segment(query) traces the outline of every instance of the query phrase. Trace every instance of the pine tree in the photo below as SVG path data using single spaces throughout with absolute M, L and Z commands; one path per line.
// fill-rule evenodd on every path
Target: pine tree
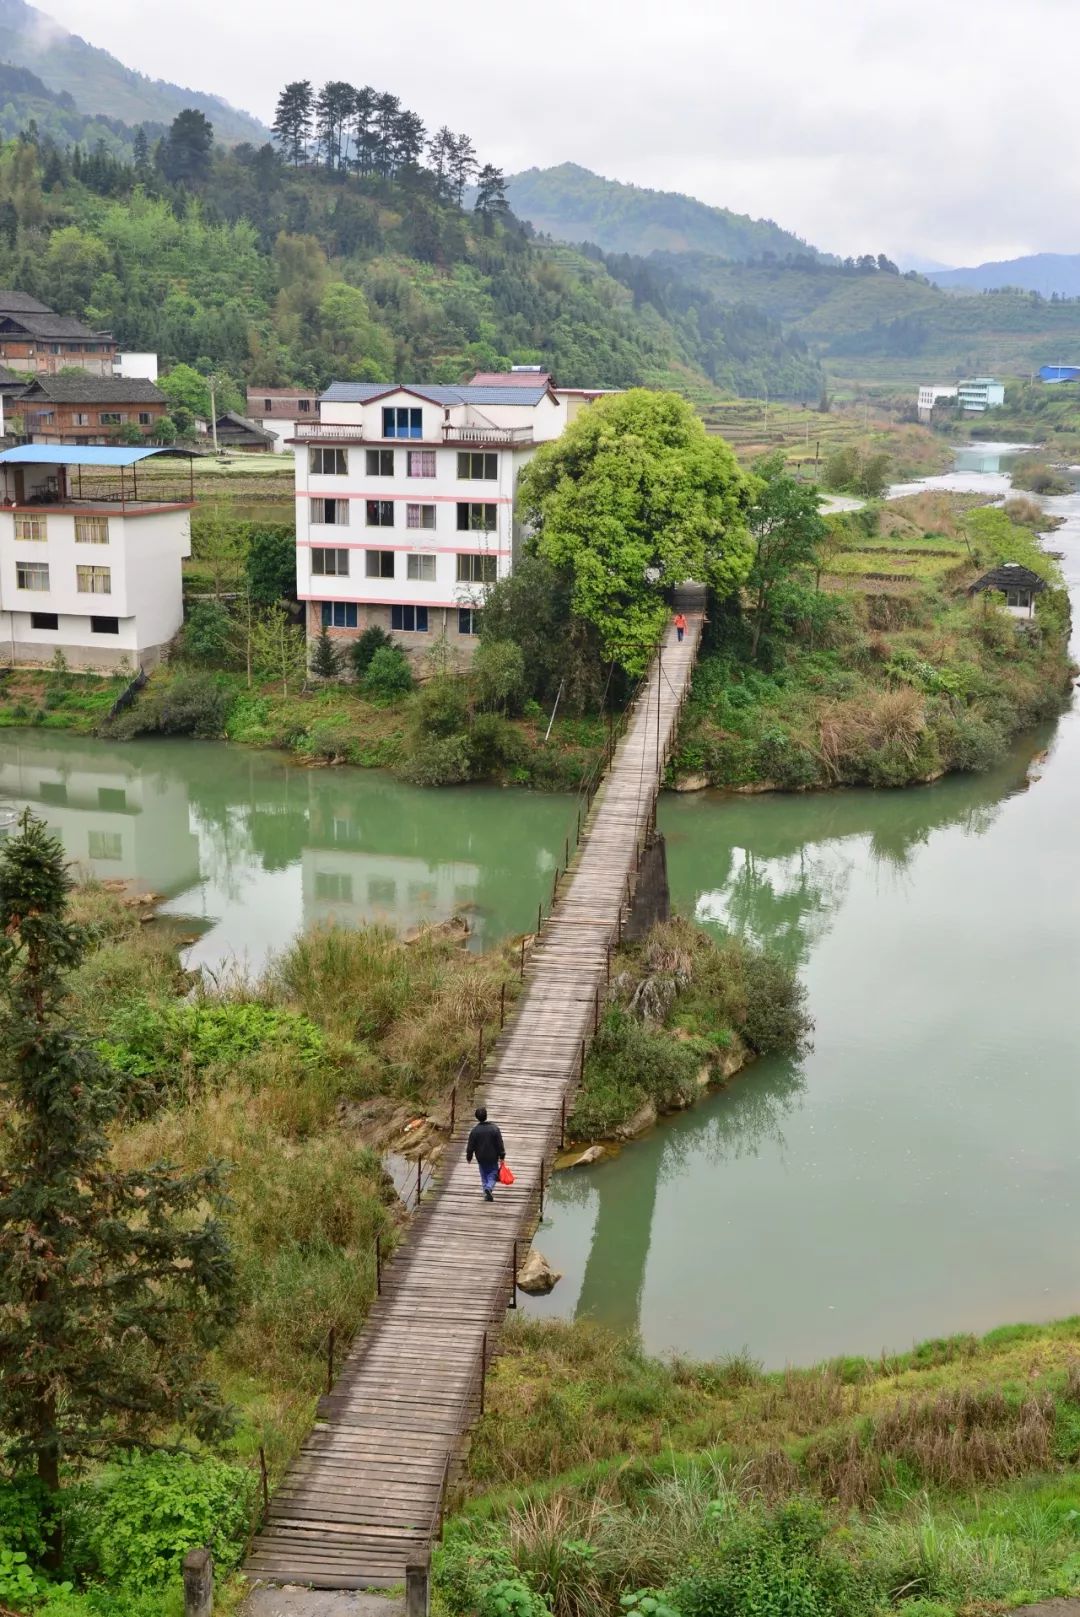
M 475 204 L 475 210 L 483 219 L 485 233 L 491 234 L 495 218 L 507 216 L 509 209 L 506 195 L 506 180 L 501 170 L 489 163 L 480 168 L 477 183 L 477 194 Z
M 389 93 L 382 93 L 376 96 L 374 115 L 376 141 L 375 154 L 375 171 L 384 176 L 392 176 L 395 165 L 395 141 L 397 121 L 401 110 L 399 98 Z
M 310 80 L 288 82 L 279 96 L 272 131 L 288 161 L 298 167 L 305 159 L 312 132 L 314 101 L 313 89 Z
M 404 109 L 395 120 L 394 133 L 394 153 L 396 169 L 418 167 L 423 154 L 426 137 L 426 130 L 420 115 Z
M 328 81 L 321 90 L 315 104 L 315 119 L 317 140 L 327 169 L 338 170 L 344 166 L 345 129 L 354 109 L 356 93 L 352 85 L 344 81 Z
M 442 125 L 428 144 L 428 156 L 436 183 L 436 192 L 441 200 L 448 201 L 450 197 L 448 172 L 455 138 L 448 126 Z
M 151 177 L 150 151 L 149 142 L 145 128 L 140 126 L 136 132 L 133 147 L 135 179 L 138 184 L 145 185 Z
M 311 656 L 310 665 L 312 673 L 320 679 L 329 680 L 334 679 L 339 674 L 341 665 L 341 654 L 338 647 L 330 637 L 327 626 L 323 624 L 315 641 Z
M 475 150 L 469 136 L 463 133 L 453 137 L 448 166 L 451 193 L 459 208 L 463 202 L 465 189 L 471 176 L 475 173 L 477 166 Z
M 45 1487 L 58 1490 L 66 1463 L 149 1444 L 164 1425 L 181 1422 L 208 1436 L 226 1424 L 216 1390 L 202 1380 L 203 1359 L 235 1317 L 236 1275 L 220 1222 L 221 1190 L 216 1167 L 182 1175 L 161 1164 L 144 1170 L 119 1167 L 111 1158 L 107 1131 L 131 1096 L 69 1017 L 68 976 L 88 951 L 88 933 L 68 915 L 69 877 L 59 841 L 26 810 L 17 835 L 0 847 L 0 1093 L 5 1111 L 0 1177 L 0 1415 L 9 1464 L 33 1462 Z
M 352 110 L 353 163 L 359 173 L 365 175 L 371 173 L 374 167 L 374 146 L 372 122 L 376 103 L 376 92 L 369 86 L 364 86 L 355 93 Z

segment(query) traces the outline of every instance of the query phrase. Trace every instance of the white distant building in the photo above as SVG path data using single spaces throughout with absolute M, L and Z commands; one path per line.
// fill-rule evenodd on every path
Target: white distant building
M 274 436 L 274 452 L 289 452 L 289 442 L 301 426 L 318 419 L 318 397 L 315 392 L 298 388 L 261 388 L 249 387 L 247 392 L 246 417 Z
M 349 639 L 374 623 L 392 633 L 410 655 L 421 656 L 441 637 L 470 652 L 487 588 L 510 572 L 520 532 L 515 506 L 519 473 L 540 444 L 560 436 L 572 414 L 596 397 L 598 391 L 557 389 L 547 374 L 531 367 L 451 386 L 335 382 L 320 399 L 318 421 L 296 427 L 297 581 L 299 599 L 308 603 L 308 633 L 314 636 L 323 624 Z
M 159 371 L 158 358 L 157 353 L 141 352 L 119 352 L 114 356 L 113 375 L 129 379 L 141 379 L 157 384 Z
M 1005 401 L 1005 386 L 992 378 L 982 377 L 959 382 L 957 390 L 958 407 L 966 413 L 981 413 L 987 410 L 1003 406 Z
M 59 648 L 73 668 L 114 670 L 124 659 L 133 670 L 156 663 L 183 622 L 181 560 L 190 555 L 191 463 L 177 469 L 176 486 L 165 491 L 156 480 L 150 493 L 138 491 L 138 467 L 151 456 L 184 454 L 161 449 L 30 445 L 0 451 L 0 658 L 14 664 L 48 664 Z
M 956 400 L 958 391 L 957 386 L 937 385 L 926 385 L 919 388 L 917 402 L 919 419 L 925 421 L 931 418 L 934 407 L 939 400 Z

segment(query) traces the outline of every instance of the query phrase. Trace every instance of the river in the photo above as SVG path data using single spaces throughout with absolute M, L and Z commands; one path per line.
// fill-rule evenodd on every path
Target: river
M 640 1331 L 647 1346 L 712 1357 L 745 1349 L 769 1366 L 906 1346 L 923 1337 L 1075 1312 L 1079 1095 L 1074 997 L 1080 978 L 1080 720 L 1075 710 L 1021 744 L 998 770 L 911 790 L 733 798 L 711 793 L 661 799 L 674 904 L 706 926 L 731 929 L 781 949 L 800 967 L 816 1024 L 814 1051 L 800 1062 L 766 1059 L 695 1110 L 670 1119 L 614 1159 L 555 1178 L 539 1245 L 565 1276 L 550 1297 L 526 1302 L 535 1314 L 586 1315 Z M 575 811 L 571 799 L 481 788 L 420 792 L 371 771 L 309 771 L 275 755 L 208 743 L 157 741 L 120 746 L 40 731 L 0 732 L 0 800 L 34 806 L 61 833 L 71 857 L 100 877 L 130 877 L 166 896 L 163 908 L 191 938 L 187 960 L 216 969 L 234 960 L 254 970 L 302 926 L 331 918 L 408 926 L 464 909 L 477 947 L 533 926 Z M 998 446 L 981 445 L 952 475 L 920 485 L 1006 490 Z M 1068 521 L 1053 537 L 1080 608 L 1080 496 L 1044 502 Z

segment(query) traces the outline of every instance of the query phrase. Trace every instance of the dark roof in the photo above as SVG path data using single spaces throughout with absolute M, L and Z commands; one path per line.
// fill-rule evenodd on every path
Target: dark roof
M 1004 591 L 1010 589 L 1022 589 L 1040 593 L 1049 587 L 1045 580 L 1033 571 L 1015 562 L 1006 562 L 992 569 L 970 586 L 967 593 L 972 594 L 989 590 Z
M 26 294 L 12 289 L 0 289 L 0 315 L 7 313 L 32 313 L 45 314 L 51 312 L 46 305 Z
M 247 400 L 266 398 L 279 399 L 308 398 L 313 400 L 316 396 L 316 390 L 302 387 L 261 387 L 251 385 L 247 387 Z
M 276 442 L 275 435 L 255 422 L 235 412 L 224 412 L 217 417 L 216 426 L 219 433 L 224 429 L 231 429 L 262 441 Z
M 532 378 L 529 386 L 503 384 L 496 386 L 406 384 L 335 382 L 321 395 L 320 403 L 369 403 L 397 392 L 404 391 L 441 406 L 461 404 L 535 406 L 550 392 L 549 385 L 541 379 Z
M 530 387 L 535 388 L 543 384 L 554 385 L 551 374 L 541 367 L 529 367 L 511 372 L 476 372 L 470 381 L 469 386 L 497 386 Z
M 25 388 L 31 378 L 26 374 L 19 374 L 0 365 L 0 388 L 7 390 L 13 387 Z
M 145 379 L 95 375 L 88 372 L 73 372 L 61 375 L 37 375 L 30 380 L 26 395 L 28 400 L 41 396 L 57 404 L 166 403 L 166 397 L 155 384 Z
M 41 340 L 91 341 L 95 342 L 112 341 L 111 334 L 95 332 L 75 318 L 58 315 L 48 311 L 37 313 L 10 312 L 0 309 L 0 328 L 8 326 Z

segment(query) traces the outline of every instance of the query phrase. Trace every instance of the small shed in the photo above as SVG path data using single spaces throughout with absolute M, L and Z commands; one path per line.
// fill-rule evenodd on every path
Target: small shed
M 1034 618 L 1036 596 L 1048 588 L 1046 581 L 1033 571 L 1016 562 L 1006 562 L 989 571 L 969 587 L 968 594 L 973 595 L 989 591 L 999 592 L 1004 596 L 1005 606 L 1010 615 L 1020 620 L 1030 620 Z
M 270 452 L 275 448 L 275 436 L 257 423 L 234 412 L 226 412 L 218 416 L 216 423 L 216 438 L 221 448 L 255 452 Z

